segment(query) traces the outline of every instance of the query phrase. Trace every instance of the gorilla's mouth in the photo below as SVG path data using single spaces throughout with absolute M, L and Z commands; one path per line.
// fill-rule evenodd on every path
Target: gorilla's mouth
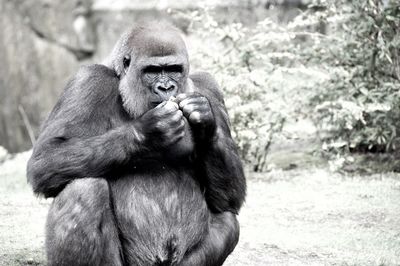
M 151 106 L 154 107 L 155 107 L 161 103 L 160 101 L 153 101 L 155 102 L 151 102 Z
M 154 108 L 163 102 L 167 100 L 159 100 L 157 101 L 151 101 L 151 107 Z
M 167 101 L 170 99 L 168 98 L 160 97 L 155 99 L 154 99 L 150 101 L 150 102 L 153 108 L 154 107 L 155 107 L 163 102 Z

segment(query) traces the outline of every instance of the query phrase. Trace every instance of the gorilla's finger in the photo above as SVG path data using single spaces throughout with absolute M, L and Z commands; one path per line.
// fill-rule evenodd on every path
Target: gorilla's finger
M 178 104 L 174 101 L 170 100 L 169 102 L 168 100 L 166 105 L 172 106 L 176 108 L 174 109 L 179 109 L 179 108 Z
M 188 96 L 189 98 L 189 94 L 184 93 L 180 93 L 182 94 L 178 94 L 175 98 L 175 101 L 178 103 L 183 100 L 187 98 Z
M 181 122 L 178 122 L 174 124 L 172 128 L 172 132 L 175 134 L 179 134 L 182 131 L 184 131 L 185 124 L 182 120 Z
M 196 103 L 200 105 L 208 105 L 208 101 L 206 97 L 202 96 L 197 94 L 186 98 L 179 102 L 179 107 L 182 108 L 186 105 L 192 103 Z
M 163 107 L 167 104 L 167 101 L 164 101 L 162 102 L 155 107 L 154 109 L 159 109 Z
M 172 144 L 177 142 L 182 139 L 185 135 L 185 132 L 183 131 L 178 134 L 172 135 L 169 139 L 169 143 Z
M 173 114 L 170 118 L 171 121 L 174 122 L 178 122 L 184 119 L 182 119 L 183 117 L 183 112 L 181 110 L 177 110 L 176 113 Z
M 156 114 L 162 116 L 168 115 L 179 110 L 179 109 L 178 105 L 174 102 L 170 101 L 166 101 L 164 105 L 160 104 L 162 106 L 156 110 Z
M 185 93 L 179 94 L 176 96 L 175 101 L 179 104 L 183 101 L 187 99 L 198 98 L 203 97 L 201 98 L 206 98 L 200 94 L 196 92 L 192 92 L 194 93 Z
M 201 122 L 201 113 L 197 111 L 195 111 L 191 113 L 188 119 L 191 123 L 196 124 L 202 123 Z
M 169 142 L 167 141 L 177 135 L 179 135 L 183 132 L 185 131 L 185 125 L 180 123 L 176 123 L 172 125 L 170 124 L 168 125 L 168 129 L 164 132 L 164 136 L 167 142 Z
M 209 106 L 202 104 L 196 103 L 198 102 L 192 102 L 194 103 L 189 103 L 187 104 L 182 108 L 181 109 L 183 113 L 183 115 L 188 119 L 192 112 L 196 111 L 200 113 L 209 113 L 210 111 L 210 110 Z
M 194 104 L 188 104 L 186 105 L 182 108 L 181 109 L 183 113 L 183 115 L 187 118 L 189 118 L 190 114 L 196 110 L 198 106 Z
M 182 110 L 186 108 L 186 107 L 190 105 L 195 106 L 201 107 L 202 106 L 206 104 L 200 99 L 198 98 L 187 98 L 179 103 L 179 108 Z

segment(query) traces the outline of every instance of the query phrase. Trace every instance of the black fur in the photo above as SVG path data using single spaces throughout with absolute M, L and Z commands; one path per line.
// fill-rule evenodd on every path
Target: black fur
M 55 198 L 48 215 L 46 237 L 46 246 L 49 265 L 221 265 L 236 245 L 239 235 L 239 227 L 236 216 L 244 200 L 246 187 L 242 166 L 230 133 L 228 118 L 222 95 L 215 81 L 208 73 L 198 73 L 188 76 L 188 62 L 186 49 L 175 29 L 163 26 L 157 31 L 155 25 L 135 27 L 118 42 L 108 64 L 82 67 L 67 85 L 55 107 L 43 125 L 28 166 L 28 179 L 35 193 Z M 168 67 L 157 69 L 154 83 L 144 81 L 142 67 L 161 63 Z M 154 108 L 153 99 L 162 102 L 175 95 L 181 111 L 163 103 Z M 145 66 L 140 66 L 140 62 L 147 62 Z

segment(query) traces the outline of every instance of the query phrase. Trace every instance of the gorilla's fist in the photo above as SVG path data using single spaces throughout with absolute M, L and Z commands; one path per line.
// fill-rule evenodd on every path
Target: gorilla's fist
M 191 94 L 179 94 L 176 99 L 180 109 L 189 122 L 194 132 L 195 136 L 203 138 L 211 137 L 215 129 L 215 120 L 214 116 L 209 100 L 205 97 L 197 93 L 193 93 Z
M 143 137 L 143 141 L 147 147 L 157 150 L 161 148 L 167 148 L 182 139 L 185 134 L 185 123 L 183 115 L 177 104 L 171 101 L 166 101 L 159 104 L 159 105 L 143 114 L 140 118 L 136 120 L 136 128 Z

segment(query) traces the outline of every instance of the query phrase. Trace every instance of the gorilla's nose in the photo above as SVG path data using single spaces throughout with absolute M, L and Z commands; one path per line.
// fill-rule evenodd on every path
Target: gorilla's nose
M 158 86 L 156 88 L 157 91 L 164 92 L 170 91 L 175 89 L 175 85 L 171 84 L 158 84 Z
M 177 85 L 173 82 L 157 82 L 154 87 L 154 93 L 158 95 L 163 98 L 169 98 L 170 96 L 174 96 L 174 94 L 177 90 Z

